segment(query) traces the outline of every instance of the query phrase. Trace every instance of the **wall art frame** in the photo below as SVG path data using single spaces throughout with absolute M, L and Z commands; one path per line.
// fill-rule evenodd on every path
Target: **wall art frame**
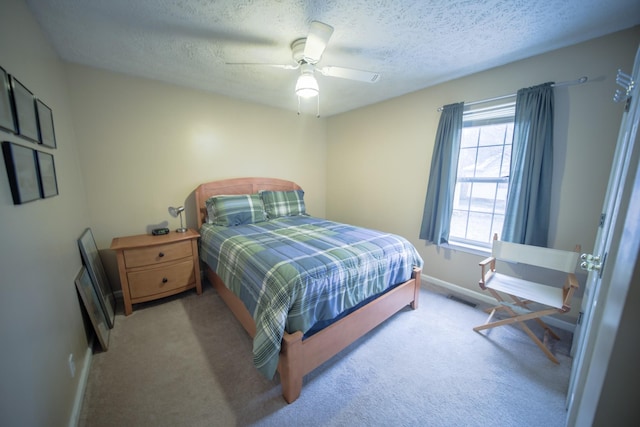
M 77 290 L 80 295 L 83 304 L 92 324 L 95 334 L 103 351 L 108 349 L 110 330 L 107 324 L 107 321 L 99 301 L 96 291 L 86 267 L 82 266 L 75 279 L 75 283 Z
M 53 155 L 42 151 L 37 151 L 38 173 L 41 192 L 41 197 L 44 198 L 52 197 L 58 195 L 58 191 L 57 180 Z
M 4 141 L 2 144 L 2 149 L 14 204 L 19 205 L 41 198 L 38 170 L 36 161 L 35 150 L 27 147 L 10 142 Z
M 13 109 L 12 95 L 9 76 L 5 70 L 0 66 L 0 129 L 8 131 L 15 134 L 17 130 Z
M 95 241 L 92 232 L 90 228 L 86 228 L 78 240 L 80 250 L 84 264 L 88 271 L 97 294 L 101 307 L 106 319 L 109 328 L 113 328 L 115 320 L 115 298 L 105 273 Z
M 17 134 L 35 143 L 39 143 L 39 139 L 35 98 L 34 94 L 15 77 L 11 74 L 10 78 L 16 125 L 17 129 Z
M 36 99 L 36 105 L 38 121 L 39 140 L 41 144 L 47 147 L 55 149 L 57 145 L 56 142 L 52 110 L 42 101 L 40 99 Z

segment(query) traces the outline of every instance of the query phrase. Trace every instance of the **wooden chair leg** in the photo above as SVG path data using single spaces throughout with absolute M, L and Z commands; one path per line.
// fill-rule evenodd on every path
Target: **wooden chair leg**
M 544 330 L 545 331 L 549 333 L 553 338 L 557 340 L 561 340 L 561 338 L 545 323 L 539 318 L 536 319 L 536 321 Z
M 489 313 L 494 312 L 500 310 L 504 310 L 504 305 L 499 305 L 497 306 L 491 307 L 483 310 L 484 312 Z
M 513 309 L 506 305 L 503 305 L 493 308 L 485 324 L 473 328 L 474 331 L 478 332 L 482 330 L 489 329 L 509 324 L 518 323 L 523 330 L 531 339 L 545 354 L 552 362 L 559 364 L 558 360 L 544 344 L 523 321 L 527 320 L 539 320 L 545 328 L 551 335 L 556 336 L 539 318 L 538 316 L 544 315 L 544 313 L 550 314 L 556 310 L 554 309 L 547 310 L 540 313 L 530 313 L 522 315 L 518 315 Z M 511 317 L 502 320 L 491 322 L 492 317 L 499 308 L 507 311 Z M 516 304 L 526 309 L 529 309 L 525 306 L 521 305 L 522 301 L 517 300 Z M 504 302 L 499 296 L 494 295 L 498 301 Z
M 511 315 L 511 317 L 489 323 L 473 328 L 475 330 L 482 330 L 510 324 L 522 322 L 528 320 L 532 320 L 540 316 L 543 316 L 555 313 L 556 311 L 555 309 L 551 309 L 545 310 L 538 312 L 532 312 L 524 314 L 519 315 L 513 311 L 509 306 L 505 306 L 505 310 L 507 310 Z
M 522 322 L 517 322 L 525 332 L 546 355 L 553 363 L 559 364 L 559 361 L 557 359 L 538 337 L 534 334 L 528 326 Z
M 535 321 L 546 331 L 554 338 L 557 340 L 561 339 L 548 325 L 539 318 L 536 318 Z M 524 301 L 513 295 L 509 295 L 512 299 L 516 305 L 528 311 L 531 311 L 527 304 L 531 301 Z

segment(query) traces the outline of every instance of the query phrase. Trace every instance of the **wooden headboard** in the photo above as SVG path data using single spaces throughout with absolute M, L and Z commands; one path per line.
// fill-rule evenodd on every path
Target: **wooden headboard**
M 195 191 L 195 198 L 198 211 L 197 220 L 199 229 L 206 220 L 207 213 L 206 208 L 206 200 L 211 197 L 217 195 L 253 194 L 263 190 L 282 191 L 297 190 L 302 188 L 292 181 L 273 178 L 265 178 L 249 177 L 247 178 L 241 178 L 229 179 L 204 183 L 198 186 Z

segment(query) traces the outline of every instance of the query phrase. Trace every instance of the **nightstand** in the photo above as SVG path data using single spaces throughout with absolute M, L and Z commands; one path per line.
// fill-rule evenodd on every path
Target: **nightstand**
M 174 232 L 164 235 L 139 235 L 114 238 L 110 248 L 116 252 L 119 273 L 123 295 L 125 315 L 131 315 L 133 304 L 154 300 L 179 293 L 195 287 L 199 296 L 202 292 L 198 252 L 198 243 L 199 233 L 190 229 L 183 233 Z

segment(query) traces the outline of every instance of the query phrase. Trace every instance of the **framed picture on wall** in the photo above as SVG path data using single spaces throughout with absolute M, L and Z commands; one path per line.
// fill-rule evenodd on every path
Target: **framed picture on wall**
M 83 262 L 86 267 L 97 294 L 100 305 L 107 321 L 108 328 L 113 328 L 115 319 L 115 298 L 107 278 L 91 229 L 87 227 L 78 240 L 78 242 Z
M 3 141 L 2 148 L 9 182 L 13 198 L 14 204 L 23 204 L 40 198 L 40 190 L 35 152 L 33 149 L 6 141 Z
M 10 82 L 9 77 L 5 70 L 0 66 L 0 129 L 9 131 L 13 133 L 17 132 L 16 124 L 14 119 L 12 103 Z
M 35 98 L 32 92 L 27 89 L 24 85 L 13 76 L 10 76 L 11 85 L 13 96 L 14 107 L 17 129 L 17 133 L 30 141 L 38 143 L 39 139 L 35 102 Z
M 47 147 L 56 148 L 56 141 L 54 129 L 54 125 L 52 111 L 49 107 L 37 98 L 36 105 L 38 121 L 39 139 L 41 144 Z
M 76 287 L 81 297 L 82 302 L 91 321 L 96 336 L 103 351 L 107 350 L 108 346 L 110 331 L 96 292 L 87 269 L 83 266 L 76 277 L 75 282 Z
M 42 198 L 46 198 L 54 196 L 58 194 L 57 182 L 53 155 L 41 151 L 37 151 L 38 172 Z

